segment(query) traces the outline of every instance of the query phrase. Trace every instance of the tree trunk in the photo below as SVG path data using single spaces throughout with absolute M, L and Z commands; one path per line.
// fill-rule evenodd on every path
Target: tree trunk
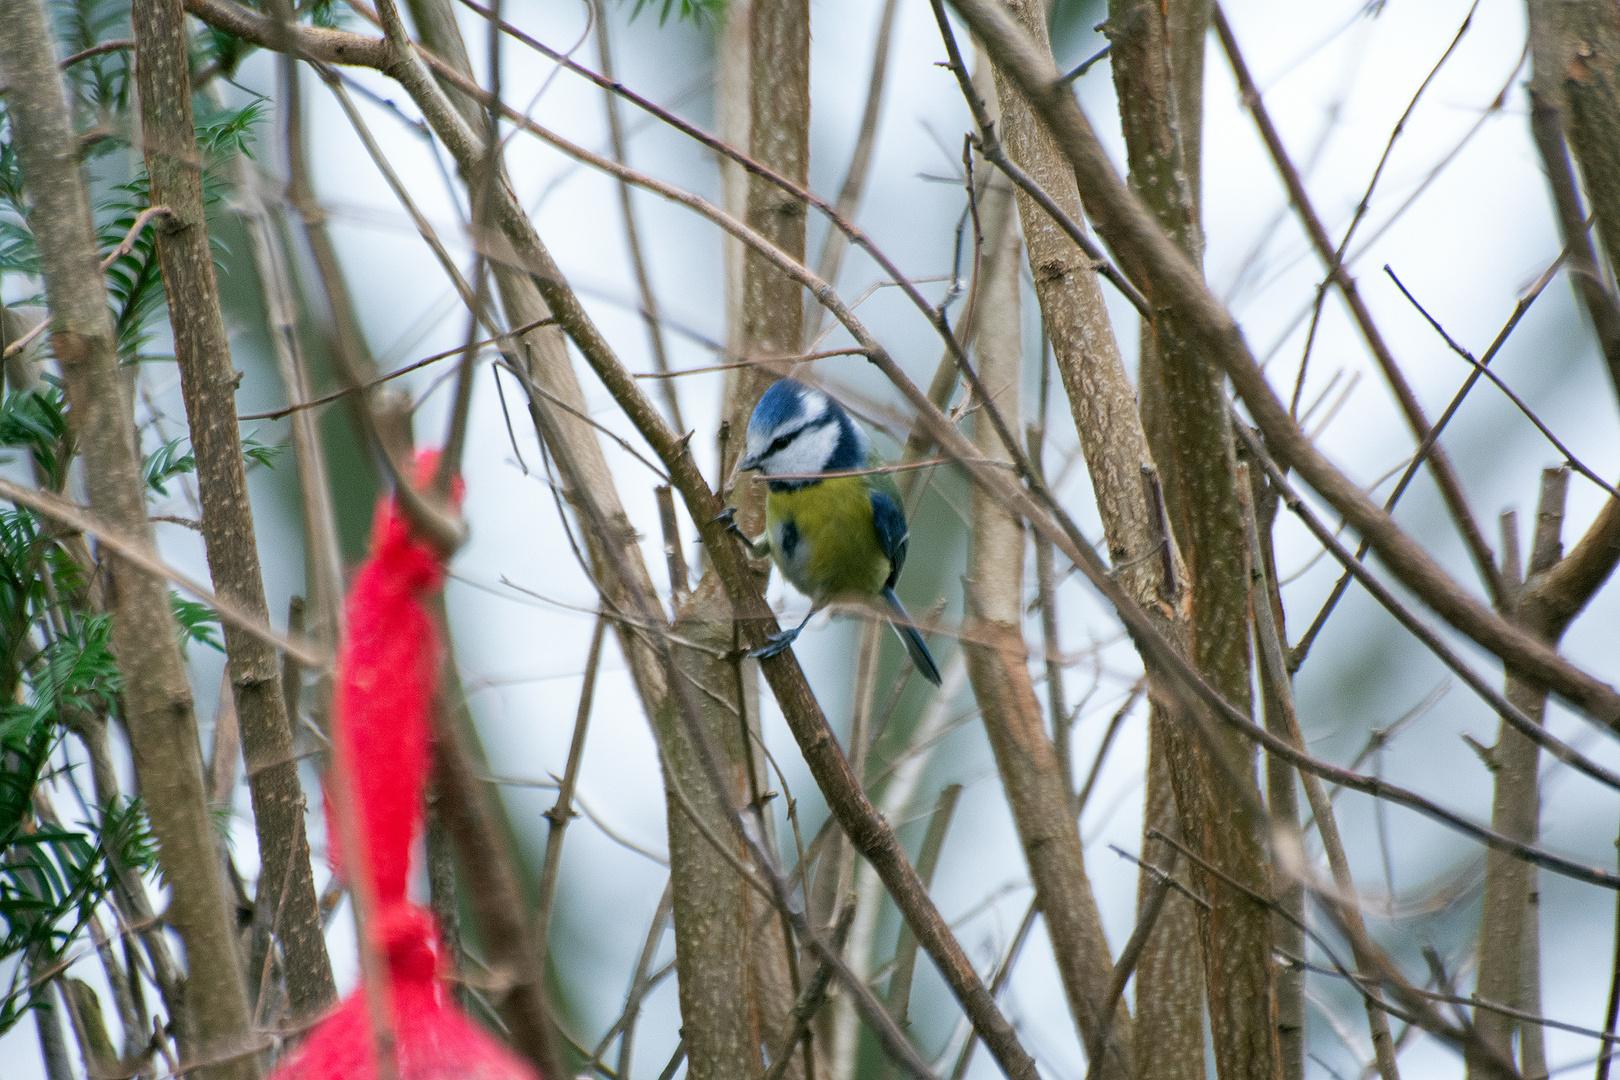
M 257 1047 L 218 862 L 219 849 L 207 809 L 197 728 L 166 584 L 106 555 L 113 583 L 113 644 L 124 682 L 124 703 L 136 770 L 171 896 L 166 919 L 185 943 L 188 968 L 184 1013 L 171 1019 L 179 1026 L 182 1051 L 205 1080 L 252 1080 L 258 1071 L 253 1052 Z M 51 347 L 63 371 L 93 513 L 134 545 L 153 551 L 131 415 L 126 403 L 86 191 L 78 167 L 79 144 L 71 129 L 43 8 L 39 0 L 0 0 L 0 64 L 10 85 L 8 104 L 24 183 L 32 199 L 28 221 L 38 244 L 52 319 Z
M 1084 854 L 1065 776 L 1045 725 L 1029 673 L 1027 647 L 1022 630 L 1025 541 L 1022 522 L 1006 513 L 982 490 L 974 488 L 969 573 L 965 580 L 967 617 L 961 634 L 968 672 L 1025 853 L 1072 1016 L 1088 1044 L 1099 1032 L 1099 1014 L 1112 971 L 1112 961 L 1084 864 Z M 1018 275 L 1021 251 L 1010 182 L 992 173 L 979 213 L 988 245 L 979 269 L 975 337 L 980 378 L 993 396 L 980 409 L 996 407 L 1010 431 L 1020 430 L 1021 343 Z M 1131 1018 L 1122 1012 L 1111 1029 L 1103 1077 L 1131 1077 Z M 1010 456 L 982 410 L 975 417 L 974 441 L 982 456 L 998 461 Z
M 194 135 L 185 16 L 179 0 L 138 0 L 133 6 L 145 153 L 154 205 L 168 205 L 171 212 L 158 230 L 157 245 L 197 469 L 206 553 L 216 591 L 252 615 L 269 620 L 247 486 L 234 398 L 237 382 L 221 312 L 203 205 L 201 169 Z M 255 900 L 277 914 L 274 925 L 284 953 L 288 1000 L 294 1018 L 311 1017 L 333 1004 L 336 994 L 314 887 L 304 820 L 304 803 L 275 649 L 261 639 L 227 623 L 224 634 L 263 868 Z
M 1158 307 L 1143 336 L 1143 400 L 1154 415 L 1149 427 L 1173 533 L 1187 560 L 1191 591 L 1191 654 L 1197 668 L 1226 699 L 1246 711 L 1250 708 L 1248 601 L 1241 504 L 1234 483 L 1234 458 L 1221 372 L 1198 350 L 1176 310 Z M 1188 0 L 1164 6 L 1139 0 L 1112 0 L 1109 21 L 1114 78 L 1126 142 L 1131 186 L 1195 267 L 1201 264 L 1202 242 L 1197 189 L 1200 126 L 1183 118 L 1202 114 L 1202 43 L 1210 14 L 1207 0 Z M 1277 1066 L 1270 912 L 1208 873 L 1191 875 L 1212 906 L 1201 924 L 1208 1003 L 1218 1074 L 1225 1080 L 1270 1080 Z M 1262 848 L 1263 822 L 1251 820 L 1241 800 L 1220 795 L 1225 782 L 1201 763 L 1196 796 L 1171 739 L 1171 773 L 1184 836 L 1212 863 L 1263 894 L 1270 885 Z M 1173 1022 L 1180 1060 L 1166 1076 L 1202 1069 L 1202 1038 L 1192 1041 L 1193 1019 L 1184 1000 Z M 1252 744 L 1233 732 L 1226 736 L 1228 760 L 1251 763 L 1243 781 L 1257 801 Z

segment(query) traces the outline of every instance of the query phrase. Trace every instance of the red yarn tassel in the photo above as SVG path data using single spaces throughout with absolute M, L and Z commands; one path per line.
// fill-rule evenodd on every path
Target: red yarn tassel
M 423 810 L 422 798 L 430 761 L 430 717 L 442 647 L 422 600 L 443 584 L 444 565 L 433 547 L 414 538 L 395 501 L 379 504 L 370 557 L 355 577 L 346 604 L 347 637 L 339 653 L 334 732 L 356 774 L 345 779 L 365 860 L 347 859 L 339 872 L 353 874 L 357 860 L 368 877 L 375 906 L 366 932 L 386 961 L 395 1062 L 391 1073 L 400 1080 L 539 1080 L 530 1067 L 460 1014 L 441 975 L 438 937 L 430 914 L 405 899 L 411 851 Z M 378 1074 L 375 1043 L 362 987 L 319 1024 L 301 1049 L 272 1075 L 272 1080 L 373 1080 Z M 431 477 L 438 455 L 426 452 L 418 457 L 418 477 Z M 329 813 L 330 851 L 341 851 L 339 832 Z

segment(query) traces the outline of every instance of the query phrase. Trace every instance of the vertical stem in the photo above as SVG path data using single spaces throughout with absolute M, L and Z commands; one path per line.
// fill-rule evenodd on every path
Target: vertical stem
M 1033 541 L 1045 663 L 1050 734 L 1071 805 L 1076 802 L 1071 743 L 1071 725 L 1064 688 L 1064 663 L 1060 640 L 1052 543 L 1037 534 Z M 1044 474 L 1043 456 L 1044 434 L 1040 426 L 1031 423 L 1028 429 L 1028 453 L 1034 468 Z
M 567 1077 L 552 1021 L 543 967 L 539 966 L 540 953 L 533 941 L 509 850 L 500 842 L 497 822 L 491 811 L 487 789 L 475 778 L 458 723 L 454 723 L 455 707 L 447 707 L 441 685 L 441 704 L 435 712 L 435 775 L 444 819 L 458 852 L 469 898 L 490 963 L 504 967 L 512 976 L 512 986 L 497 1007 L 515 1046 L 546 1078 Z
M 1520 1008 L 1537 1016 L 1544 1015 L 1541 989 L 1540 938 L 1539 869 L 1531 868 L 1530 890 L 1526 907 L 1526 923 Z M 1524 1023 L 1520 1031 L 1520 1071 L 1526 1080 L 1547 1080 L 1549 1072 L 1546 1060 L 1544 1028 L 1540 1023 Z
M 887 1008 L 903 1031 L 909 1027 L 909 1007 L 918 949 L 916 937 L 906 925 L 902 924 L 896 947 L 895 959 L 886 997 Z M 942 790 L 928 825 L 916 864 L 919 877 L 926 887 L 931 887 L 948 830 L 963 788 L 961 784 L 950 784 Z M 897 1072 L 894 1061 L 886 1060 L 880 1073 L 881 1080 L 890 1080 Z
M 1101 1005 L 1112 971 L 1112 961 L 1088 878 L 1069 783 L 1045 727 L 1030 676 L 1022 627 L 1025 542 L 1023 523 L 975 487 L 968 577 L 964 579 L 967 614 L 962 639 L 969 675 L 1046 922 L 1065 995 L 1078 1028 L 1087 1041 L 1100 1034 Z M 1019 429 L 1021 348 L 1018 270 L 1022 248 L 1011 184 L 998 174 L 991 175 L 983 201 L 986 243 L 978 288 L 977 349 L 981 380 L 992 397 L 975 416 L 973 441 L 984 457 L 1007 461 L 1009 453 L 983 409 L 996 408 L 1012 431 Z M 1123 1014 L 1107 1046 L 1105 1077 L 1131 1076 L 1131 1018 Z
M 695 699 L 696 719 L 715 750 L 726 791 L 714 792 L 697 738 L 683 721 L 676 693 L 668 694 L 655 722 L 665 779 L 678 987 L 691 1080 L 720 1080 L 763 1073 L 762 1045 L 777 1037 L 793 999 L 784 962 L 788 945 L 777 919 L 733 870 L 725 852 L 717 851 L 704 830 L 735 846 L 731 807 L 745 807 L 754 797 L 750 776 L 754 756 L 742 726 L 742 700 L 733 664 L 722 655 L 735 647 L 735 629 L 718 576 L 709 572 L 676 616 L 677 640 L 671 640 L 671 676 L 708 691 Z M 762 968 L 780 975 L 779 986 L 758 978 Z M 766 1000 L 773 986 L 779 993 L 773 1011 Z M 690 811 L 681 805 L 677 791 L 691 796 Z M 746 859 L 748 852 L 734 848 L 729 854 Z M 681 642 L 695 642 L 705 650 L 684 647 Z M 794 1065 L 793 1077 L 803 1077 L 802 1066 Z
M 1525 985 L 1524 956 L 1528 919 L 1539 910 L 1531 900 L 1535 888 L 1531 865 L 1493 850 L 1487 852 L 1485 890 L 1480 916 L 1479 969 L 1475 986 L 1481 998 L 1522 1009 Z M 1494 784 L 1491 828 L 1515 839 L 1533 842 L 1539 833 L 1539 747 L 1504 721 L 1490 755 Z M 1549 570 L 1562 555 L 1561 533 L 1569 475 L 1568 468 L 1544 470 L 1526 582 Z M 1476 1010 L 1475 1022 L 1482 1043 L 1509 1058 L 1518 1020 L 1485 1010 Z M 1543 720 L 1546 691 L 1509 671 L 1504 693 L 1508 701 L 1538 723 Z M 1548 635 L 1520 610 L 1516 567 L 1504 567 L 1504 590 L 1510 601 L 1509 615 L 1554 644 L 1558 635 Z M 1490 1065 L 1470 1059 L 1469 1076 L 1479 1077 Z
M 571 741 L 564 773 L 555 803 L 546 813 L 549 824 L 537 905 L 535 938 L 541 957 L 540 969 L 545 970 L 545 959 L 549 954 L 549 930 L 565 832 L 574 814 L 572 802 L 581 762 L 591 709 L 595 691 L 603 640 L 607 621 L 605 616 L 599 615 L 593 627 Z
M 753 0 L 728 14 L 737 35 L 747 37 L 746 79 L 734 68 L 726 82 L 733 92 L 746 88 L 749 156 L 802 184 L 808 178 L 810 107 L 810 0 Z M 803 330 L 803 291 L 799 284 L 750 249 L 742 255 L 735 330 L 727 345 L 745 357 L 788 355 L 798 352 Z M 749 946 L 748 977 L 754 1021 L 767 1038 L 784 1028 L 799 988 L 797 960 L 779 922 L 772 918 Z M 805 260 L 807 207 L 797 198 L 755 175 L 745 179 L 745 220 L 800 263 Z M 722 424 L 729 435 L 722 448 L 719 477 L 728 476 L 744 444 L 743 434 L 754 404 L 776 376 L 757 366 L 728 372 L 721 407 Z M 757 727 L 755 664 L 745 661 L 726 698 L 737 697 L 737 714 L 724 720 L 731 730 L 712 728 L 721 746 L 731 746 L 734 732 Z M 722 586 L 707 575 L 682 615 L 694 621 L 732 617 Z M 753 740 L 745 740 L 736 768 L 733 800 L 742 804 L 754 797 L 763 765 Z M 749 485 L 737 493 L 738 520 L 752 535 L 763 528 L 763 486 Z M 757 899 L 746 889 L 739 890 L 740 912 L 755 911 Z M 806 1080 L 807 1060 L 788 1065 L 788 1077 Z M 689 1068 L 697 1067 L 696 1043 L 688 1037 Z M 676 887 L 676 919 L 679 927 L 684 892 Z M 730 111 L 732 126 L 741 126 L 741 115 Z M 701 607 L 696 601 L 706 593 L 710 601 Z
M 1260 657 L 1270 681 L 1289 741 L 1303 753 L 1307 747 L 1298 719 L 1278 628 L 1272 616 L 1248 471 L 1247 463 L 1238 465 L 1238 491 L 1244 498 L 1246 541 L 1251 582 L 1260 588 L 1253 609 L 1254 626 Z M 1342 840 L 1325 788 L 1314 772 L 1298 771 L 1332 872 L 1340 924 L 1346 927 L 1360 973 L 1371 976 L 1376 971 Z M 1386 1012 L 1377 1003 L 1381 995 L 1375 981 L 1364 1002 L 1381 1080 L 1399 1080 Z M 1298 843 L 1294 833 L 1278 832 L 1280 843 Z
M 316 410 L 298 409 L 288 418 L 304 519 L 307 588 L 312 617 L 310 629 L 316 640 L 333 649 L 339 640 L 343 586 L 335 512 L 328 478 L 327 461 Z M 299 406 L 312 396 L 308 365 L 297 323 L 297 299 L 286 251 L 261 197 L 259 172 L 241 155 L 233 159 L 236 175 L 236 202 L 245 226 L 264 295 L 265 309 L 283 389 L 289 406 Z M 283 695 L 290 721 L 296 721 L 296 699 L 284 684 Z M 297 68 L 289 58 L 279 57 L 285 87 Z
M 665 555 L 671 588 L 671 604 L 678 609 L 690 594 L 690 573 L 681 544 L 680 527 L 676 516 L 672 489 L 667 485 L 659 485 L 655 490 Z
M 1171 529 L 1189 565 L 1191 657 L 1200 672 L 1230 701 L 1247 711 L 1252 707 L 1248 634 L 1249 594 L 1244 567 L 1243 525 L 1222 376 L 1207 354 L 1195 347 L 1181 314 L 1161 305 L 1143 333 L 1144 406 L 1151 402 L 1152 458 L 1160 470 Z M 1110 24 L 1116 27 L 1111 62 L 1129 159 L 1129 183 L 1194 267 L 1202 265 L 1203 241 L 1197 188 L 1204 38 L 1210 14 L 1209 0 L 1183 0 L 1165 5 L 1139 0 L 1110 0 Z M 1245 1076 L 1271 1080 L 1278 1047 L 1272 1015 L 1277 1006 L 1271 960 L 1273 915 L 1196 868 L 1192 873 L 1213 906 L 1202 921 L 1204 976 L 1217 1069 L 1224 1080 Z M 1264 889 L 1268 877 L 1259 838 L 1265 827 L 1240 808 L 1246 800 L 1229 797 L 1218 778 L 1205 774 L 1196 793 L 1175 765 L 1176 750 L 1171 740 L 1172 780 L 1186 837 L 1207 858 L 1252 888 Z M 1187 986 L 1176 993 L 1181 1062 L 1170 1071 L 1201 1070 L 1202 1038 L 1197 1036 Z M 1253 748 L 1228 732 L 1226 754 L 1234 761 L 1253 761 Z
M 879 19 L 863 115 L 851 161 L 835 205 L 838 214 L 848 220 L 853 220 L 858 209 L 867 179 L 883 104 L 892 32 L 899 0 L 886 0 Z M 838 272 L 848 243 L 847 235 L 835 226 L 827 230 L 816 266 L 816 275 L 823 280 L 836 285 Z M 821 304 L 813 303 L 809 307 L 802 346 L 809 351 L 820 331 L 825 312 Z
M 1614 949 L 1613 970 L 1603 1030 L 1606 1035 L 1613 1036 L 1617 1029 L 1617 1022 L 1620 1018 L 1620 896 L 1617 896 L 1615 904 Z M 1600 1048 L 1595 1075 L 1596 1080 L 1608 1080 L 1611 1062 L 1614 1055 L 1614 1042 L 1606 1040 Z M 1620 836 L 1615 843 L 1620 848 Z
M 672 908 L 672 891 L 667 881 L 647 934 L 635 975 L 627 995 L 616 1070 L 620 1077 L 629 1077 L 636 1028 L 642 1001 L 649 990 L 651 965 L 657 948 L 668 925 Z
M 1292 964 L 1279 966 L 1277 977 L 1277 1009 L 1276 1024 L 1282 1080 L 1302 1080 L 1306 1055 L 1305 1024 L 1305 971 Z M 1258 552 L 1251 552 L 1251 559 L 1258 558 L 1264 578 L 1264 591 L 1251 594 L 1251 605 L 1266 604 L 1278 641 L 1286 640 L 1284 614 L 1277 582 L 1272 531 L 1278 500 L 1267 486 L 1252 492 Z M 1305 957 L 1305 883 L 1272 865 L 1272 896 L 1289 917 L 1278 916 L 1273 926 L 1277 948 L 1293 956 Z M 1274 835 L 1294 836 L 1300 829 L 1297 770 L 1277 755 L 1268 753 L 1265 759 L 1267 805 Z M 1282 738 L 1291 739 L 1279 676 L 1271 663 L 1259 666 L 1263 714 L 1265 729 Z M 1288 678 L 1285 665 L 1280 677 Z
M 73 1080 L 74 1074 L 61 1026 L 61 1018 L 55 1004 L 61 995 L 53 993 L 54 980 L 42 983 L 30 992 L 30 1008 L 33 1013 L 47 1080 Z M 49 965 L 36 962 L 28 966 L 31 973 Z
M 283 143 L 289 175 L 284 197 L 297 218 L 319 281 L 320 299 L 330 320 L 330 354 L 339 371 L 356 382 L 371 383 L 381 374 L 362 328 L 345 273 L 327 228 L 326 212 L 317 199 L 309 169 L 302 104 L 300 65 L 291 54 L 282 54 L 277 58 L 283 95 L 279 106 L 283 120 Z M 353 437 L 365 448 L 363 416 L 366 404 L 356 395 L 346 395 L 343 404 Z M 330 620 L 334 639 L 339 632 L 343 600 L 340 589 L 329 598 L 312 597 Z M 364 469 L 371 470 L 374 464 L 369 452 L 359 454 Z
M 268 619 L 235 407 L 235 373 L 221 311 L 203 205 L 201 164 L 195 139 L 189 78 L 189 43 L 181 0 L 140 0 L 132 6 L 145 154 L 153 198 L 172 209 L 157 233 L 157 245 L 195 458 L 207 558 L 217 592 L 252 615 Z M 304 827 L 304 806 L 274 648 L 228 624 L 225 639 L 263 867 L 257 901 L 281 913 L 280 934 L 286 965 L 289 1003 L 297 1017 L 311 1016 L 329 1006 L 336 995 L 319 916 Z M 283 880 L 290 892 L 285 906 L 280 898 Z
M 182 1048 L 193 1058 L 240 1055 L 197 1070 L 204 1080 L 251 1080 L 258 1072 L 250 1051 L 256 1044 L 217 861 L 217 845 L 206 805 L 198 733 L 166 584 L 108 557 L 114 594 L 113 645 L 124 681 L 124 704 L 136 769 L 171 893 L 167 920 L 184 941 L 188 963 L 188 1013 L 173 1018 L 182 1029 Z M 29 225 L 38 245 L 52 322 L 51 345 L 63 371 L 93 511 L 135 545 L 152 550 L 144 488 L 134 455 L 135 434 L 124 396 L 86 190 L 78 167 L 79 143 L 71 128 L 41 0 L 0 0 L 0 65 L 9 79 L 8 107 L 21 174 L 30 196 Z
M 808 180 L 810 92 L 809 83 L 810 9 L 808 0 L 753 0 L 749 17 L 749 156 L 803 186 Z M 802 288 L 751 248 L 744 256 L 740 339 L 731 344 L 745 357 L 791 356 L 799 351 L 803 325 Z M 806 206 L 794 196 L 759 176 L 749 175 L 745 222 L 790 256 L 803 262 L 806 248 Z M 737 370 L 727 386 L 722 416 L 734 432 L 718 475 L 728 476 L 743 446 L 741 436 L 754 405 L 776 376 L 767 369 L 751 367 Z M 738 523 L 751 535 L 761 530 L 764 498 L 756 496 L 739 502 Z

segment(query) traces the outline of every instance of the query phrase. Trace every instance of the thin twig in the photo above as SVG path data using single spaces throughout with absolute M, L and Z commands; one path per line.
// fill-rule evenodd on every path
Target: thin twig
M 1227 20 L 1217 4 L 1213 12 L 1214 24 L 1239 86 L 1243 101 L 1253 117 L 1315 251 L 1326 269 L 1326 277 L 1337 287 L 1394 395 L 1411 430 L 1420 442 L 1427 440 L 1432 428 L 1359 293 L 1355 281 L 1341 266 L 1342 250 L 1336 252 L 1252 80 Z M 1448 457 L 1437 444 L 1432 446 L 1426 460 L 1450 514 L 1493 601 L 1501 602 L 1502 588 L 1494 558 L 1478 526 Z
M 668 964 L 656 974 L 649 974 L 649 968 L 672 915 L 673 905 L 673 879 L 667 881 L 649 928 L 620 1020 L 614 1026 L 621 1032 L 617 1070 L 621 1076 L 629 1076 L 636 1025 L 639 1018 L 641 1002 L 666 974 L 675 972 L 673 963 Z M 597 1057 L 604 1051 L 608 1036 L 597 1050 Z
M 1154 882 L 1145 903 L 1140 906 L 1136 924 L 1113 969 L 1100 1012 L 1097 1032 L 1087 1042 L 1088 1067 L 1085 1080 L 1099 1080 L 1103 1076 L 1108 1036 L 1126 985 L 1134 971 L 1166 900 L 1173 882 L 1174 855 L 1172 851 L 1171 865 L 1163 868 L 1155 867 Z
M 931 815 L 917 861 L 918 874 L 925 885 L 931 887 L 946 837 L 963 788 L 961 784 L 949 784 L 942 790 Z M 903 923 L 896 947 L 894 964 L 890 979 L 886 1003 L 892 1016 L 903 1029 L 909 1027 L 908 1016 L 912 982 L 918 950 L 916 936 Z
M 1481 376 L 1478 368 L 1471 372 L 1435 423 L 1428 436 L 1418 447 L 1384 505 L 1385 513 L 1391 512 L 1412 481 L 1429 449 L 1449 423 Z M 1530 307 L 1555 277 L 1568 255 L 1568 247 L 1547 268 L 1523 297 L 1519 300 L 1480 361 L 1481 367 L 1488 366 L 1504 345 Z M 1296 672 L 1308 654 L 1311 646 L 1349 584 L 1352 575 L 1347 571 L 1339 579 L 1307 629 L 1290 653 L 1289 671 Z M 1356 560 L 1362 561 L 1371 543 L 1364 537 L 1358 546 Z
M 461 355 L 466 346 L 459 346 L 413 362 L 375 379 L 279 409 L 261 413 L 238 415 L 238 421 L 278 420 L 297 412 L 333 402 L 355 393 L 363 392 L 442 360 Z M 474 342 L 474 347 L 480 348 L 514 339 L 538 327 L 556 324 L 555 317 L 535 321 L 503 333 Z
M 1438 1003 L 1469 1006 L 1539 1026 L 1552 1028 L 1588 1037 L 1600 1041 L 1612 1052 L 1613 1044 L 1620 1042 L 1620 1037 L 1614 1034 L 1561 1021 L 1495 1002 L 1488 1001 L 1475 995 L 1463 995 L 1432 991 L 1413 986 L 1412 993 Z M 1376 981 L 1366 976 L 1348 975 L 1334 968 L 1313 963 L 1301 957 L 1280 953 L 1282 959 L 1305 970 L 1365 985 L 1370 984 L 1376 985 Z
M 898 7 L 898 0 L 885 0 L 879 19 L 862 118 L 848 168 L 836 202 L 837 212 L 847 219 L 853 219 L 858 211 L 869 171 L 884 99 L 893 25 Z M 840 230 L 831 229 L 826 233 L 816 265 L 817 276 L 835 284 L 848 239 Z M 804 323 L 804 341 L 807 349 L 818 337 L 825 311 L 818 305 L 812 305 Z M 604 74 L 611 77 L 611 73 L 604 68 Z
M 1017 961 L 1040 913 L 1038 902 L 1032 900 L 1021 920 L 1006 954 L 999 964 L 991 982 L 989 992 L 993 998 L 998 998 L 1010 979 Z M 967 1039 L 960 1051 L 949 1080 L 963 1080 L 979 1040 L 976 1031 L 969 1027 Z
M 672 488 L 667 485 L 660 485 L 655 488 L 664 551 L 670 583 L 672 608 L 678 611 L 690 594 L 690 572 L 682 546 L 679 523 L 675 511 Z
M 762 1080 L 780 1080 L 793 1060 L 792 1048 L 808 1033 L 810 1023 L 826 1000 L 834 972 L 833 964 L 823 962 L 817 966 L 790 1010 L 790 1029 L 777 1044 L 780 1048 Z M 846 943 L 856 910 L 852 897 L 841 908 L 829 938 L 829 947 L 840 952 Z
M 1264 466 L 1285 504 L 1352 575 L 1408 632 L 1498 713 L 1511 726 L 1566 765 L 1616 790 L 1620 790 L 1620 774 L 1585 756 L 1533 721 L 1483 678 L 1366 569 L 1296 494 L 1257 438 L 1238 419 L 1232 424 L 1254 458 Z
M 594 624 L 587 655 L 574 727 L 564 773 L 559 785 L 557 799 L 545 815 L 549 822 L 544 860 L 536 899 L 535 937 L 540 953 L 542 971 L 549 948 L 549 929 L 561 859 L 564 834 L 574 813 L 572 805 L 596 686 L 607 620 L 599 615 Z
M 865 356 L 865 350 L 860 348 L 840 348 L 791 356 L 751 358 L 738 361 L 680 370 L 663 372 L 637 372 L 634 377 L 640 379 L 669 379 L 691 375 L 757 367 L 764 367 L 784 373 L 794 365 L 820 359 L 843 356 Z M 722 347 L 716 346 L 717 351 L 724 351 Z
M 1620 498 L 1620 492 L 1577 458 L 1574 454 L 1506 383 L 1503 379 L 1473 356 L 1471 352 L 1455 341 L 1443 327 L 1411 293 L 1387 263 L 1383 269 L 1402 294 L 1442 338 L 1450 349 L 1470 364 L 1474 371 L 1491 381 L 1510 401 L 1563 456 L 1566 464 L 1601 488 L 1612 497 Z
M 93 535 L 120 558 L 154 577 L 172 582 L 217 612 L 224 621 L 295 657 L 308 666 L 323 672 L 333 671 L 334 658 L 309 641 L 296 641 L 279 633 L 263 619 L 255 617 L 233 603 L 223 600 L 199 582 L 148 552 L 145 546 L 133 541 L 101 522 L 88 511 L 51 494 L 0 479 L 0 498 L 27 508 L 80 532 Z
M 1248 463 L 1238 463 L 1236 488 L 1244 510 L 1243 521 L 1252 591 L 1251 621 L 1258 644 L 1257 652 L 1271 684 L 1271 693 L 1282 715 L 1287 738 L 1301 751 L 1307 747 L 1295 707 L 1292 685 L 1272 607 L 1270 586 L 1267 581 Z M 1369 962 L 1365 947 L 1367 935 L 1359 907 L 1354 903 L 1354 884 L 1333 810 L 1319 777 L 1300 769 L 1300 776 L 1341 902 L 1340 917 L 1350 929 L 1352 953 L 1358 967 L 1366 971 Z M 1399 1080 L 1388 1022 L 1381 1007 L 1371 1004 L 1379 995 L 1375 989 L 1368 996 L 1367 1016 L 1381 1080 Z
M 618 185 L 621 215 L 632 268 L 640 300 L 640 312 L 644 321 L 657 373 L 665 376 L 671 372 L 656 293 L 654 292 L 635 213 L 631 185 L 622 180 Z M 621 165 L 628 164 L 626 142 L 617 96 L 607 92 L 604 96 L 613 159 Z M 592 7 L 600 62 L 605 79 L 614 80 L 609 23 L 601 0 L 594 0 Z M 677 430 L 686 430 L 675 384 L 664 383 L 663 394 L 671 422 Z M 501 25 L 497 9 L 491 22 L 491 33 L 496 34 Z M 498 10 L 500 0 L 493 0 Z
M 1179 841 L 1153 828 L 1147 834 L 1166 843 L 1211 874 L 1296 926 L 1326 955 L 1334 968 L 1370 1003 L 1435 1035 L 1455 1049 L 1479 1054 L 1481 1062 L 1504 1080 L 1520 1080 L 1517 1071 L 1490 1048 L 1481 1043 L 1471 1027 L 1452 1024 L 1430 1007 L 1427 1000 L 1390 965 L 1377 975 L 1377 982 L 1389 986 L 1400 1000 L 1400 1005 L 1379 1001 L 1339 958 L 1324 936 L 1311 929 L 1306 923 L 1270 898 L 1243 885 L 1206 861 Z M 1326 908 L 1330 916 L 1336 916 L 1336 904 Z
M 1047 192 L 1005 154 L 983 99 L 973 85 L 971 76 L 962 58 L 940 0 L 931 0 L 934 14 L 947 50 L 948 65 L 957 79 L 975 121 L 978 134 L 968 135 L 972 145 L 1047 213 L 1051 219 L 1092 261 L 1094 269 L 1103 276 L 1127 299 L 1143 318 L 1152 321 L 1154 314 L 1146 299 L 1105 256 L 1080 225 L 1061 209 Z
M 1422 96 L 1451 56 L 1470 27 L 1478 5 L 1477 0 L 1469 10 L 1459 29 L 1439 59 L 1422 81 L 1394 126 L 1342 239 L 1336 249 L 1327 274 L 1317 291 L 1310 330 L 1295 386 L 1294 403 L 1296 407 L 1303 386 L 1312 344 L 1320 319 L 1327 289 L 1345 263 L 1345 254 L 1356 231 L 1369 209 L 1373 193 L 1398 140 Z
M 1075 817 L 1081 816 L 1093 792 L 1109 750 L 1121 726 L 1146 691 L 1147 681 L 1145 675 L 1134 684 L 1125 702 L 1113 713 L 1086 779 L 1075 800 Z

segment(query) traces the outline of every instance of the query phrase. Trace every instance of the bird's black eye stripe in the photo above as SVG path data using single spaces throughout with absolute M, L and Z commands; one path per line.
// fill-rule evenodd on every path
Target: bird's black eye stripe
M 774 453 L 787 447 L 793 437 L 790 433 L 789 435 L 780 436 L 773 441 L 768 449 L 768 453 Z

